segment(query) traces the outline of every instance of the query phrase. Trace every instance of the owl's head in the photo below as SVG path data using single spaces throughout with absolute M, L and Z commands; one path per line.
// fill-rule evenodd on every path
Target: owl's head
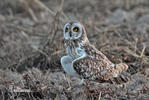
M 64 38 L 67 40 L 74 40 L 78 39 L 84 35 L 82 34 L 86 34 L 84 27 L 81 23 L 77 22 L 69 22 L 65 24 L 64 29 Z

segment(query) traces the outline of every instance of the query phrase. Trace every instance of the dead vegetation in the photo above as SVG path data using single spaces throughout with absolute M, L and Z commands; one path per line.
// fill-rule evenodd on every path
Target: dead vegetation
M 84 0 L 81 1 L 77 0 L 72 1 L 68 0 L 30 0 L 0 0 L 0 63 L 0 99 L 5 100 L 15 99 L 18 100 L 32 100 L 36 99 L 51 100 L 107 100 L 112 99 L 124 100 L 135 99 L 148 100 L 149 96 L 149 9 L 149 4 L 148 0 L 92 0 L 88 1 Z M 127 72 L 122 74 L 128 75 L 131 79 L 131 81 L 121 87 L 101 84 L 94 82 L 90 82 L 88 85 L 78 86 L 79 79 L 75 77 L 71 77 L 64 73 L 62 69 L 59 61 L 62 55 L 65 55 L 65 51 L 63 47 L 63 26 L 65 22 L 72 20 L 79 20 L 85 25 L 87 32 L 90 41 L 110 59 L 114 63 L 124 62 L 128 64 L 129 68 Z M 14 92 L 20 90 L 27 92 Z

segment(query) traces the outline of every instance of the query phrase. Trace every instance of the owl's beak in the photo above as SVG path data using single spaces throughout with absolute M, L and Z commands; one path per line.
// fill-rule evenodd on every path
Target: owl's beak
M 71 38 L 72 36 L 72 32 L 70 30 L 69 35 Z

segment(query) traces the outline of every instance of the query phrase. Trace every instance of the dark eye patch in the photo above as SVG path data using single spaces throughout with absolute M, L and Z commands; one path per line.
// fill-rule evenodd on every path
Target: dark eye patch
M 65 31 L 66 32 L 68 32 L 68 28 L 66 26 Z
M 74 32 L 78 32 L 79 30 L 79 28 L 78 27 L 74 27 L 73 30 Z

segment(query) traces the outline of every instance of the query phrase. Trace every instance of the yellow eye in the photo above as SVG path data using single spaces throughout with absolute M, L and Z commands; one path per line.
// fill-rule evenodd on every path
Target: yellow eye
M 67 29 L 66 27 L 65 32 L 68 32 L 68 28 Z
M 73 30 L 74 32 L 78 32 L 79 30 L 79 28 L 78 27 L 74 27 Z

